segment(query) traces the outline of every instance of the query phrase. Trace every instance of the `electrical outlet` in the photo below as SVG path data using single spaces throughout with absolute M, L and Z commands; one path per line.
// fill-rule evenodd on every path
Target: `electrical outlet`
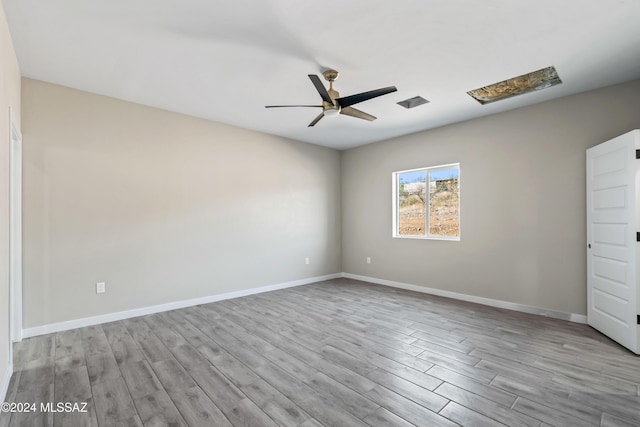
M 310 264 L 310 259 L 311 258 L 307 257 L 305 259 L 305 264 L 308 265 Z
M 366 262 L 367 264 L 371 264 L 371 257 L 366 257 Z
M 98 294 L 107 292 L 106 291 L 106 283 L 104 282 L 100 282 L 96 283 L 96 293 Z

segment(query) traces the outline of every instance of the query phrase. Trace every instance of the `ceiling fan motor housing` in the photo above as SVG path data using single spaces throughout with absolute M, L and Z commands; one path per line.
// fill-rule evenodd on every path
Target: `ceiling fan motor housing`
M 335 90 L 332 87 L 327 91 L 334 104 L 338 104 L 337 103 L 335 100 L 339 98 L 339 92 Z

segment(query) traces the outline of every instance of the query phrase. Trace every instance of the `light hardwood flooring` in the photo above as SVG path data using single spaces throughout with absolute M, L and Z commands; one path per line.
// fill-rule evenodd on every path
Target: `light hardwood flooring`
M 411 426 L 640 426 L 640 359 L 588 326 L 343 279 L 324 282 L 27 339 L 15 347 L 16 370 L 9 387 L 7 402 L 87 402 L 87 413 L 47 412 L 0 414 L 0 426 L 166 426 Z

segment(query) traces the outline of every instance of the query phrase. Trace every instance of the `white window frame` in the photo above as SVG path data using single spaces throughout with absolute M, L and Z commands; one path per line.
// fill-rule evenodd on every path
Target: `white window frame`
M 407 239 L 432 240 L 460 241 L 461 231 L 460 217 L 461 203 L 461 187 L 460 189 L 461 170 L 460 163 L 451 163 L 448 164 L 397 171 L 392 173 L 392 237 L 396 238 Z M 429 206 L 430 202 L 429 179 L 429 172 L 450 169 L 455 167 L 458 171 L 458 227 L 458 236 L 450 236 L 430 235 L 429 232 L 430 211 Z M 398 192 L 399 184 L 398 180 L 400 175 L 409 172 L 417 172 L 420 171 L 425 171 L 427 175 L 426 178 L 427 183 L 426 196 L 426 215 L 425 236 L 409 235 L 402 235 L 398 233 L 399 225 L 399 198 Z

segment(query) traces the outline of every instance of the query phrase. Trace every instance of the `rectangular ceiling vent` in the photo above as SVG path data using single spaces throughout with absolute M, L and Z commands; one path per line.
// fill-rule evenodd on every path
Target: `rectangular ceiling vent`
M 554 67 L 550 66 L 536 71 L 525 74 L 467 92 L 467 94 L 474 98 L 482 105 L 509 98 L 515 96 L 544 89 L 562 83 Z
M 397 104 L 403 106 L 403 107 L 408 109 L 416 107 L 430 102 L 420 96 L 416 96 L 399 102 L 397 102 Z

